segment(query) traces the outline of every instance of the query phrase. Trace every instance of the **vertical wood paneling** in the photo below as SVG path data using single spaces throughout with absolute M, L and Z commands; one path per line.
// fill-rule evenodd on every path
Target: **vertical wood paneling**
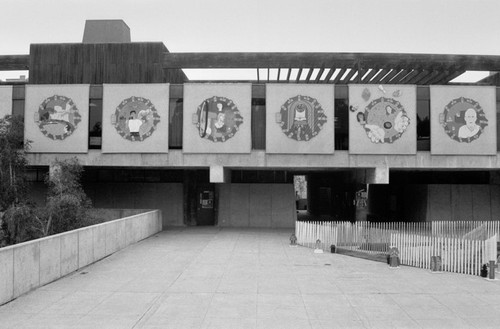
M 30 84 L 73 84 L 88 83 L 92 84 L 113 83 L 160 83 L 164 82 L 179 83 L 188 81 L 181 69 L 169 70 L 168 74 L 164 74 L 162 62 L 164 53 L 168 51 L 162 43 L 149 43 L 102 44 L 32 44 L 30 48 Z

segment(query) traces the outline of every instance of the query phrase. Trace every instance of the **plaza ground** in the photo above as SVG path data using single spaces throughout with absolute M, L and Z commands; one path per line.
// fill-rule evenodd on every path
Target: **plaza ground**
M 449 273 L 433 274 L 426 270 L 404 266 L 397 269 L 390 269 L 386 264 L 337 254 L 314 254 L 313 250 L 301 247 L 289 247 L 290 230 L 226 229 L 212 227 L 166 230 L 66 277 L 24 295 L 0 307 L 0 328 L 266 328 L 498 328 L 500 324 L 500 281 L 488 281 L 483 278 Z

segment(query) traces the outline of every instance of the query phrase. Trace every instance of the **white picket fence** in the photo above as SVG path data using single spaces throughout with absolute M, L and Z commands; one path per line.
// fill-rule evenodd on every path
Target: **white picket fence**
M 489 263 L 490 260 L 496 260 L 496 249 L 497 237 L 496 235 L 486 240 L 475 240 L 459 238 L 440 237 L 424 236 L 415 234 L 401 233 L 393 233 L 391 236 L 391 245 L 397 247 L 400 253 L 400 264 L 429 269 L 431 269 L 431 256 L 441 256 L 441 267 L 442 271 L 475 275 L 479 275 L 482 264 Z
M 330 245 L 337 245 L 337 228 L 334 222 L 320 222 L 312 221 L 314 222 L 297 221 L 295 228 L 295 234 L 297 238 L 297 243 L 300 245 L 311 248 L 316 248 L 316 243 L 318 239 L 321 241 L 320 248 L 326 251 L 330 250 Z
M 316 248 L 318 238 L 321 242 L 319 247 L 327 252 L 332 244 L 341 249 L 355 250 L 366 253 L 387 254 L 390 246 L 396 246 L 400 252 L 401 264 L 424 268 L 430 268 L 431 256 L 441 256 L 442 270 L 451 272 L 475 275 L 479 274 L 481 265 L 497 259 L 497 242 L 499 238 L 500 222 L 469 221 L 451 222 L 432 222 L 410 223 L 399 222 L 383 223 L 357 222 L 358 223 L 325 221 L 296 221 L 296 229 L 297 243 L 305 247 Z

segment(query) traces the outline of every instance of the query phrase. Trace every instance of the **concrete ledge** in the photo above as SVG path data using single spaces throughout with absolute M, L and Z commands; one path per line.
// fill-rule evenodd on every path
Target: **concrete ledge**
M 400 168 L 413 169 L 500 169 L 500 153 L 493 155 L 433 155 L 428 151 L 419 151 L 413 155 L 359 155 L 351 154 L 347 151 L 336 151 L 332 154 L 269 154 L 261 150 L 253 150 L 248 154 L 200 154 L 184 153 L 180 150 L 169 150 L 169 153 L 136 154 L 117 154 L 103 153 L 99 150 L 89 150 L 87 154 L 69 153 L 30 153 L 26 155 L 30 165 L 39 166 L 49 166 L 56 157 L 62 160 L 76 157 L 85 166 L 94 166 L 159 167 L 173 167 L 211 168 L 211 180 L 221 176 L 220 169 L 234 168 L 285 169 L 289 168 L 298 169 L 359 168 L 381 168 L 396 169 Z
M 0 305 L 8 302 L 29 291 L 58 279 L 81 268 L 99 260 L 127 246 L 157 233 L 162 230 L 162 218 L 160 210 L 154 210 L 104 223 L 27 242 L 3 248 L 0 248 Z

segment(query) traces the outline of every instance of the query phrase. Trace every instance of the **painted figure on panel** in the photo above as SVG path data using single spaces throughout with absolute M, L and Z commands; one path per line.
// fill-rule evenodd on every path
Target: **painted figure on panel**
M 148 98 L 133 96 L 123 100 L 117 107 L 111 118 L 111 122 L 115 127 L 118 133 L 124 138 L 133 142 L 139 141 L 140 142 L 151 136 L 156 129 L 157 124 L 160 122 L 160 117 L 153 103 Z
M 478 139 L 488 124 L 484 111 L 478 102 L 470 98 L 461 97 L 452 100 L 445 106 L 444 111 L 439 117 L 440 122 L 444 129 L 446 134 L 455 141 L 460 142 L 470 143 Z
M 404 108 L 400 102 L 392 98 L 381 97 L 370 102 L 366 107 L 364 112 L 357 112 L 357 121 L 362 125 L 366 132 L 369 139 L 374 143 L 392 143 L 401 137 L 402 135 L 407 129 L 410 123 L 410 120 Z
M 480 126 L 476 124 L 477 119 L 477 115 L 476 111 L 472 108 L 470 108 L 465 111 L 464 117 L 465 123 L 466 124 L 459 128 L 458 136 L 461 138 L 467 138 L 471 137 L 475 135 L 479 132 Z
M 197 111 L 193 116 L 193 122 L 196 126 L 200 137 L 205 138 L 214 142 L 224 142 L 234 136 L 243 122 L 243 118 L 235 103 L 226 97 L 214 96 L 205 100 L 198 106 Z
M 308 141 L 316 136 L 321 130 L 327 119 L 325 112 L 317 100 L 308 96 L 298 95 L 289 99 L 282 105 L 279 113 L 276 113 L 276 120 L 285 135 L 297 141 Z
M 39 127 L 42 133 L 49 138 L 56 140 L 63 140 L 73 133 L 81 119 L 78 109 L 72 99 L 65 96 L 55 95 L 44 100 L 40 105 L 37 112 L 35 114 L 35 122 Z

